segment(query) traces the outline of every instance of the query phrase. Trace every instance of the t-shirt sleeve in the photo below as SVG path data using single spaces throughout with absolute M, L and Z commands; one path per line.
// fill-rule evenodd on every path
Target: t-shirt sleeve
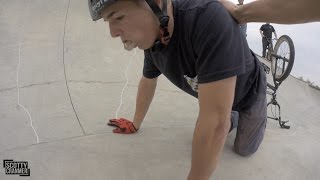
M 145 50 L 144 52 L 145 58 L 144 58 L 143 75 L 145 77 L 151 79 L 158 77 L 161 73 L 157 67 L 153 64 L 152 58 L 150 54 L 151 53 L 147 51 L 149 50 Z
M 244 40 L 242 36 L 238 25 L 231 17 L 224 7 L 219 2 L 209 3 L 199 16 L 196 25 L 195 32 L 193 37 L 195 53 L 197 54 L 196 66 L 196 70 L 198 77 L 198 83 L 207 83 L 239 75 L 245 73 L 245 59 L 243 43 Z
M 263 24 L 260 28 L 261 31 L 264 31 L 264 26 Z

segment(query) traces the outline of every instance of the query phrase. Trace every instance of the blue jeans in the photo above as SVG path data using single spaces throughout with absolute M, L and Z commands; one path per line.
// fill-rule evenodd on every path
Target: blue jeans
M 257 100 L 247 109 L 239 111 L 232 111 L 231 115 L 232 127 L 233 128 L 237 127 L 237 132 L 234 144 L 234 149 L 236 153 L 242 156 L 249 156 L 255 153 L 260 145 L 263 139 L 267 121 L 267 106 L 266 93 L 267 85 L 265 72 L 263 68 L 264 67 L 260 67 L 259 87 L 258 89 Z

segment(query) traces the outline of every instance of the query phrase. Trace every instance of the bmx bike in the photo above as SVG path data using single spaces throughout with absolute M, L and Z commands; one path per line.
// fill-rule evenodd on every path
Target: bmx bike
M 271 61 L 271 53 L 272 53 L 274 49 L 273 48 L 273 42 L 277 40 L 276 38 L 271 39 L 267 38 L 266 41 L 267 39 L 266 55 L 266 59 L 269 61 Z
M 271 42 L 268 47 L 267 59 L 270 63 L 273 82 L 274 85 L 267 83 L 267 94 L 271 96 L 271 100 L 267 103 L 267 107 L 271 109 L 272 116 L 266 116 L 270 119 L 278 121 L 281 128 L 289 129 L 291 127 L 285 124 L 289 121 L 283 121 L 281 118 L 281 111 L 280 113 L 281 108 L 277 100 L 277 91 L 282 82 L 288 77 L 292 69 L 294 62 L 295 54 L 295 50 L 293 42 L 291 38 L 287 35 L 283 35 L 277 40 L 274 49 Z M 269 74 L 270 72 L 270 68 L 266 64 L 262 63 L 263 66 L 266 73 Z

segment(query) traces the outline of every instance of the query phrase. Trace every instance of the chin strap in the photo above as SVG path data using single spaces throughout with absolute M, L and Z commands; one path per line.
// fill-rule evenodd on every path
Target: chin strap
M 160 38 L 156 40 L 154 44 L 151 48 L 152 51 L 156 51 L 160 50 L 165 47 L 170 39 L 170 34 L 168 30 L 169 17 L 167 14 L 167 0 L 162 0 L 163 4 L 162 4 L 163 6 L 162 11 L 159 7 L 155 2 L 154 0 L 146 0 L 147 3 L 153 11 L 158 18 L 160 23 L 160 29 L 159 36 Z

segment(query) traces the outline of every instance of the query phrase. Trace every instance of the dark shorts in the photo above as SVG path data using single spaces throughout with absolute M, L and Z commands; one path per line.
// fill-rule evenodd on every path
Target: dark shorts
M 267 85 L 265 72 L 261 66 L 261 71 L 259 79 L 259 83 L 260 83 L 256 101 L 248 109 L 236 112 L 233 110 L 231 118 L 238 118 L 231 121 L 238 120 L 237 132 L 234 144 L 234 149 L 237 154 L 244 156 L 248 156 L 256 152 L 263 139 L 266 126 L 267 118 L 267 108 L 266 91 Z

